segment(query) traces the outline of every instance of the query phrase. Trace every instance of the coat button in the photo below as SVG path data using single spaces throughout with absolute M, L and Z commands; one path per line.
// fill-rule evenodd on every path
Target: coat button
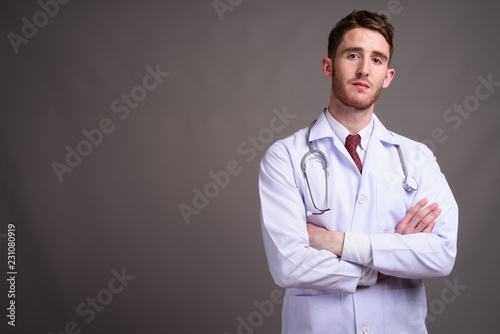
M 362 195 L 358 196 L 358 202 L 359 204 L 363 204 L 367 201 L 367 197 L 365 195 Z

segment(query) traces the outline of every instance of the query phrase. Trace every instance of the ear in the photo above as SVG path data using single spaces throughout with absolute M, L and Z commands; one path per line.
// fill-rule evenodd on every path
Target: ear
M 329 78 L 332 78 L 333 74 L 333 64 L 332 59 L 328 57 L 324 57 L 322 60 L 322 70 L 324 75 Z
M 387 88 L 390 84 L 395 74 L 395 70 L 393 69 L 388 69 L 387 72 L 386 76 L 383 83 L 383 88 Z

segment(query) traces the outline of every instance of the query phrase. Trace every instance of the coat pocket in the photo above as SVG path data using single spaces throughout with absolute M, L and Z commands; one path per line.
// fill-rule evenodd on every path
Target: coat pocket
M 342 320 L 340 304 L 340 294 L 333 292 L 326 292 L 322 294 L 305 295 L 307 294 L 293 295 L 291 294 L 286 296 L 283 317 L 283 329 L 282 333 L 291 334 L 317 334 L 328 333 L 335 330 L 338 324 Z
M 404 189 L 401 183 L 388 182 L 386 179 L 377 179 L 376 200 L 376 207 L 377 223 L 380 229 L 384 232 L 393 233 L 399 223 L 404 217 L 410 208 L 415 192 L 409 192 Z
M 427 334 L 425 323 L 426 311 L 427 309 L 426 304 L 425 289 L 422 285 L 421 287 L 394 289 L 388 289 L 383 291 L 384 313 L 385 333 L 400 333 L 423 334 Z

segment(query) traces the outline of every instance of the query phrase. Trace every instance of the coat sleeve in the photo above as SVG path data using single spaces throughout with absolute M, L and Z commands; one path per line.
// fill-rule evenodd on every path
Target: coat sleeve
M 294 170 L 289 153 L 281 142 L 277 142 L 270 147 L 261 162 L 259 180 L 259 189 L 261 204 L 261 221 L 263 238 L 270 271 L 276 283 L 281 287 L 289 288 L 317 289 L 347 293 L 351 293 L 355 291 L 363 271 L 363 266 L 342 260 L 333 253 L 323 250 L 319 251 L 310 247 L 306 224 L 306 211 L 302 196 L 296 184 Z
M 428 148 L 421 144 L 419 158 L 408 159 L 413 164 L 414 170 L 418 170 L 419 180 L 419 186 L 414 202 L 415 203 L 424 198 L 428 199 L 429 204 L 437 202 L 442 212 L 436 221 L 436 225 L 431 233 L 419 233 L 408 235 L 400 235 L 396 233 L 374 234 L 370 235 L 373 257 L 373 268 L 385 274 L 397 277 L 410 279 L 419 278 L 434 278 L 448 276 L 454 265 L 457 249 L 458 207 L 448 184 L 438 165 L 434 156 Z

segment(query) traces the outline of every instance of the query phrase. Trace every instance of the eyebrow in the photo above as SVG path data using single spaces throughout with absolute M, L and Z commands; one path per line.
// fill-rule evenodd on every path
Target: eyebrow
M 359 52 L 364 50 L 363 48 L 359 47 L 351 47 L 344 49 L 342 52 L 342 54 L 344 54 L 348 52 Z M 384 53 L 380 51 L 376 51 L 376 50 L 371 53 L 382 58 L 386 61 L 388 60 L 388 56 Z

